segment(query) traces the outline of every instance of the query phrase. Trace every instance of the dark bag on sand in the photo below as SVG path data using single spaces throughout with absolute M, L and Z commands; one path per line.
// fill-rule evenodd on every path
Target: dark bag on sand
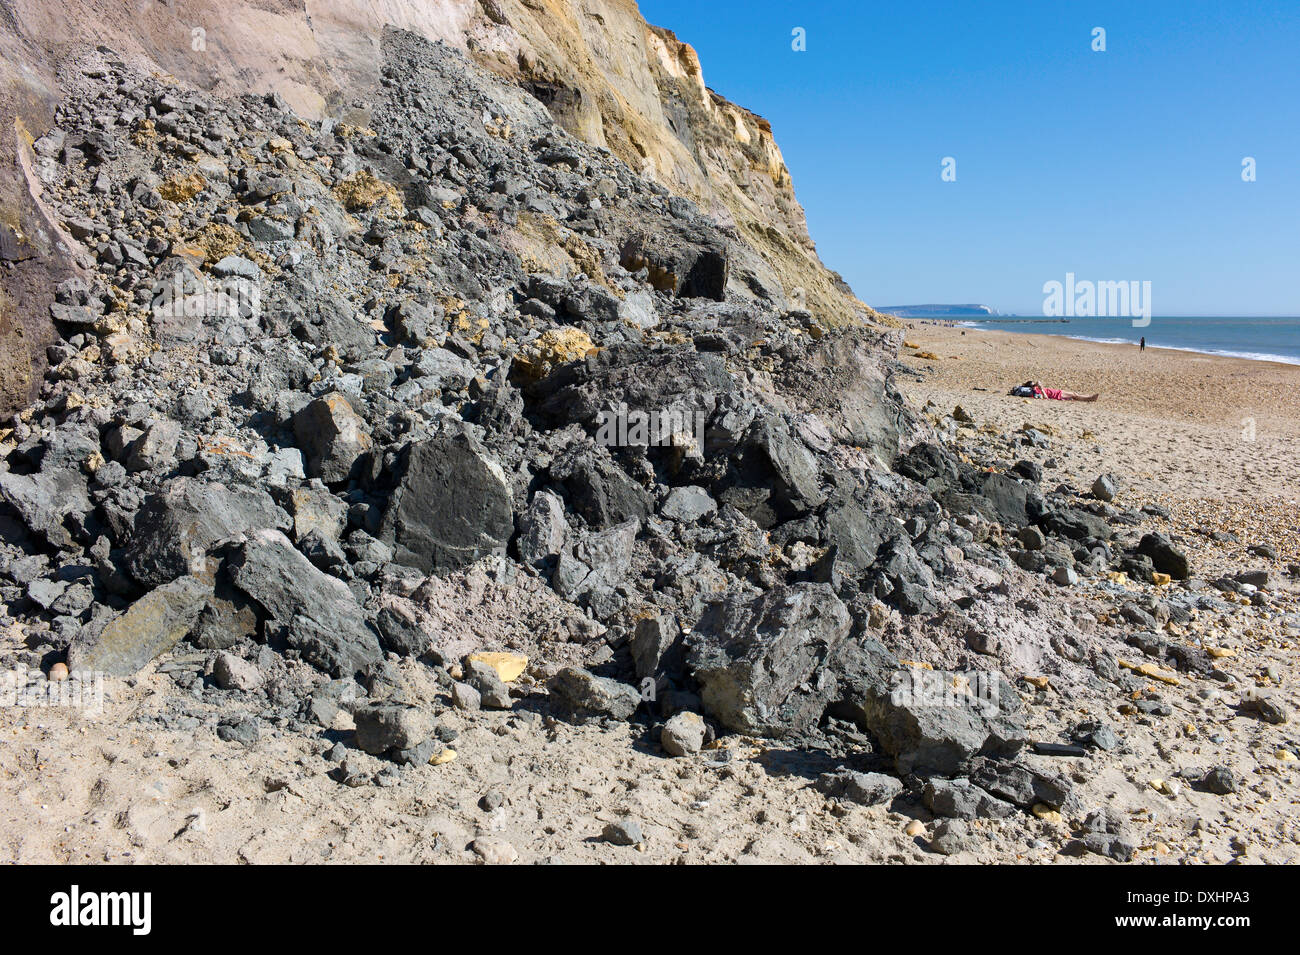
M 1032 387 L 1022 385 L 1013 387 L 1010 392 L 1011 396 L 1030 398 L 1034 397 L 1034 391 Z

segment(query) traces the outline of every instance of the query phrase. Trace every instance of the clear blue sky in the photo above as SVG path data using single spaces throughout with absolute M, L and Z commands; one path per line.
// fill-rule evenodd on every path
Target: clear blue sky
M 788 0 L 640 0 L 647 21 L 671 29 L 698 51 L 709 87 L 771 120 L 823 261 L 843 274 L 865 302 L 883 305 L 980 302 L 1007 313 L 1041 312 L 1043 283 L 1069 272 L 1093 281 L 1150 280 L 1156 315 L 1300 315 L 1300 1 L 1174 0 L 877 3 L 795 3 Z M 1249 155 L 1257 162 L 1256 182 L 1241 181 L 1242 160 Z M 956 158 L 956 182 L 941 182 L 941 160 Z M 1092 52 L 1092 29 L 1106 28 L 1106 52 Z M 806 30 L 806 52 L 791 50 L 793 28 Z

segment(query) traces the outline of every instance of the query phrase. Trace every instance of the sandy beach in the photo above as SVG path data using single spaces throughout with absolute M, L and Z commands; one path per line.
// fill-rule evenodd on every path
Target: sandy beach
M 1300 366 L 1164 349 L 1079 341 L 1064 337 L 946 327 L 905 321 L 902 360 L 924 377 L 921 381 L 898 378 L 901 389 L 919 406 L 930 400 L 949 414 L 958 403 L 980 424 L 1013 431 L 1027 424 L 1047 424 L 1075 447 L 1058 458 L 1061 480 L 1090 485 L 1100 462 L 1126 479 L 1132 491 L 1177 502 L 1198 499 L 1272 505 L 1294 504 L 1300 497 Z M 1101 394 L 1095 403 L 1018 399 L 1006 395 L 1011 386 L 1030 379 L 1070 391 Z M 918 352 L 934 354 L 937 359 L 917 358 Z

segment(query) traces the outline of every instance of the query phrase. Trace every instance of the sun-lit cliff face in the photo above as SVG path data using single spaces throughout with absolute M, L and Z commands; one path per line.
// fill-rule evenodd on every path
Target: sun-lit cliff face
M 0 253 L 13 264 L 0 305 L 0 404 L 11 409 L 40 382 L 41 356 L 50 332 L 45 316 L 54 283 L 77 268 L 61 251 L 57 225 L 44 216 L 24 173 L 24 154 L 48 124 L 60 92 L 55 72 L 61 56 L 86 44 L 103 45 L 159 74 L 221 94 L 276 91 L 299 113 L 312 117 L 364 110 L 368 89 L 379 80 L 379 40 L 384 26 L 395 25 L 459 47 L 488 69 L 516 81 L 542 101 L 566 130 L 611 152 L 674 193 L 689 197 L 753 247 L 769 270 L 764 280 L 792 306 L 804 305 L 831 324 L 873 316 L 837 275 L 820 264 L 769 123 L 708 89 L 696 52 L 668 30 L 647 25 L 632 0 L 167 0 L 0 0 L 0 115 Z

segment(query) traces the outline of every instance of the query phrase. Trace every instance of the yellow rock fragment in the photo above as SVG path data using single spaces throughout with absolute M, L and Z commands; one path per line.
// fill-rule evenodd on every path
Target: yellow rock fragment
M 1050 682 L 1048 676 L 1033 676 L 1035 677 L 1026 676 L 1023 680 L 1039 689 L 1048 689 Z
M 366 211 L 382 202 L 396 212 L 403 209 L 401 194 L 394 186 L 379 179 L 367 169 L 361 169 L 339 183 L 334 190 L 335 195 L 348 212 Z
M 915 837 L 924 835 L 925 831 L 924 825 L 919 820 L 912 820 L 905 828 L 905 834 L 911 837 Z
M 436 766 L 451 762 L 457 758 L 457 754 L 456 750 L 449 748 L 445 748 L 440 752 L 429 758 L 429 765 Z
M 191 199 L 205 188 L 207 184 L 206 180 L 201 173 L 195 172 L 188 175 L 179 175 L 165 181 L 158 188 L 159 195 L 165 200 L 178 203 Z
M 1231 649 L 1206 645 L 1205 649 L 1209 657 L 1217 659 L 1222 658 L 1231 657 L 1236 655 L 1236 651 Z
M 1121 660 L 1117 660 L 1118 667 L 1131 670 L 1136 673 L 1169 685 L 1176 686 L 1181 685 L 1177 678 L 1163 672 L 1151 663 L 1136 664 Z
M 1277 759 L 1284 762 L 1293 762 L 1297 760 L 1297 756 L 1290 751 L 1285 749 L 1279 749 L 1274 754 Z
M 1153 572 L 1152 577 L 1154 584 L 1158 586 L 1166 586 L 1170 584 L 1172 577 L 1168 574 L 1157 572 Z
M 482 651 L 472 653 L 467 656 L 468 662 L 479 662 L 491 667 L 497 674 L 503 682 L 509 683 L 518 679 L 528 667 L 528 657 L 523 655 L 505 652 L 492 652 Z
M 1063 820 L 1060 812 L 1043 803 L 1037 803 L 1031 809 L 1031 813 L 1036 817 L 1044 821 L 1056 824 L 1061 824 Z
M 587 334 L 579 329 L 568 326 L 547 330 L 515 357 L 512 372 L 527 381 L 538 381 L 550 374 L 559 365 L 582 359 L 595 350 L 595 346 Z

